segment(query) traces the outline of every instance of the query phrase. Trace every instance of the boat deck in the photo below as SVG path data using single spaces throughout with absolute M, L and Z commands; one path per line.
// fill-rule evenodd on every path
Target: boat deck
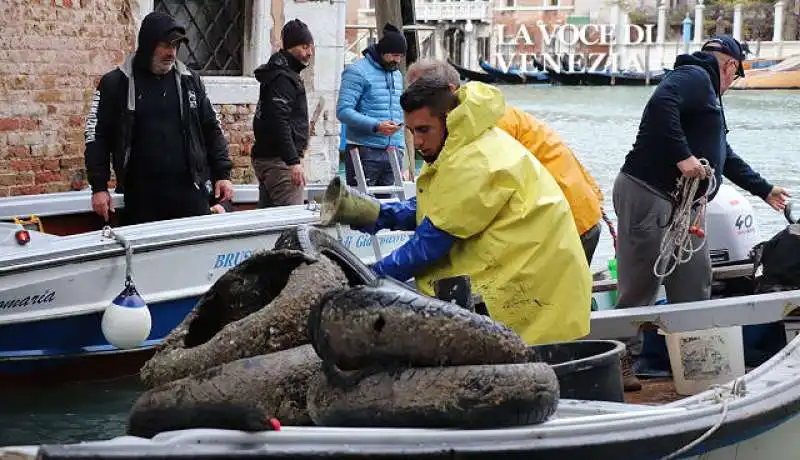
M 679 395 L 676 391 L 673 379 L 669 378 L 653 378 L 649 379 L 640 379 L 642 386 L 642 390 L 626 392 L 624 397 L 625 403 L 652 405 L 658 405 L 667 404 L 684 398 L 685 396 Z
M 679 394 L 677 392 L 672 378 L 650 378 L 644 379 L 640 378 L 642 385 L 642 390 L 636 391 L 624 392 L 624 403 L 651 405 L 656 406 L 671 403 L 687 397 Z M 747 373 L 756 368 L 746 367 L 745 371 Z

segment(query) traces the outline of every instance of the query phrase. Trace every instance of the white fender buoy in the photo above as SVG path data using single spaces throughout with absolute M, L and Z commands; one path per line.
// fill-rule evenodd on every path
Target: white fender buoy
M 120 349 L 127 349 L 134 348 L 142 344 L 150 334 L 152 324 L 149 309 L 131 281 L 127 279 L 125 289 L 117 296 L 105 310 L 103 314 L 101 326 L 105 339 L 111 344 Z

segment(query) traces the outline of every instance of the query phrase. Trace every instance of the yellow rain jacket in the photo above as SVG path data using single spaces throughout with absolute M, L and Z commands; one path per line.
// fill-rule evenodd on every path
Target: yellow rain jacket
M 600 221 L 603 194 L 596 182 L 554 130 L 528 113 L 519 110 L 513 107 L 507 106 L 504 114 L 497 126 L 507 132 L 530 151 L 552 175 L 564 194 L 570 206 L 579 235 L 583 234 Z
M 466 274 L 471 276 L 473 289 L 483 297 L 491 317 L 511 327 L 529 344 L 579 339 L 589 333 L 591 297 L 591 275 L 567 201 L 553 178 L 527 150 L 505 132 L 495 127 L 505 110 L 504 96 L 497 88 L 477 82 L 462 85 L 457 93 L 461 104 L 447 116 L 448 137 L 436 161 L 423 167 L 417 182 L 417 226 L 427 216 L 435 226 L 457 238 L 448 255 L 415 274 L 418 288 L 427 295 L 433 295 L 434 280 Z

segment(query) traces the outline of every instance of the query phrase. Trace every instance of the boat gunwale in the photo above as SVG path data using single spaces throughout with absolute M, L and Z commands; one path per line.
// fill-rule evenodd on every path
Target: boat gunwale
M 695 397 L 704 399 L 693 406 L 677 407 L 665 405 L 651 409 L 617 414 L 600 414 L 558 419 L 538 425 L 500 429 L 468 430 L 389 428 L 285 427 L 279 432 L 246 433 L 224 430 L 200 429 L 166 432 L 155 436 L 150 443 L 142 444 L 137 438 L 127 438 L 136 445 L 154 448 L 176 445 L 186 446 L 204 444 L 206 449 L 215 449 L 214 442 L 244 445 L 262 444 L 269 452 L 327 456 L 339 454 L 373 455 L 480 453 L 544 452 L 554 454 L 571 449 L 592 449 L 599 454 L 598 448 L 607 449 L 649 440 L 647 448 L 662 455 L 675 450 L 675 445 L 687 440 L 691 441 L 720 421 L 723 405 L 710 398 L 720 390 L 709 389 Z M 800 409 L 800 367 L 789 380 L 729 401 L 726 420 L 714 434 L 690 453 L 696 454 L 738 442 L 744 438 L 737 434 L 740 424 L 757 423 L 759 427 L 774 427 L 791 419 Z M 799 335 L 779 353 L 762 365 L 764 369 L 748 378 L 754 380 L 780 368 L 792 369 L 790 361 L 798 361 Z M 91 450 L 127 445 L 124 437 L 115 445 L 103 441 L 80 447 Z M 670 448 L 653 441 L 659 438 L 671 438 Z M 596 402 L 586 400 L 581 406 L 587 407 Z M 630 405 L 639 408 L 643 405 Z
M 203 227 L 187 228 L 180 235 L 166 234 L 162 236 L 148 235 L 141 237 L 141 243 L 134 237 L 130 239 L 134 255 L 178 246 L 225 239 L 234 239 L 280 231 L 306 224 L 312 225 L 319 222 L 319 214 L 312 216 L 294 216 L 266 224 L 262 221 L 249 223 L 245 222 L 231 226 L 241 228 L 233 230 L 225 230 L 223 226 L 216 226 L 211 233 L 203 233 Z M 24 257 L 8 258 L 0 261 L 0 276 L 9 275 L 33 270 L 74 263 L 124 256 L 125 251 L 118 241 L 103 236 L 104 240 L 93 243 L 88 242 L 84 245 L 60 250 L 46 251 L 54 247 L 43 248 L 38 253 Z M 65 237 L 70 238 L 76 236 L 86 238 L 92 235 L 102 236 L 102 230 Z M 200 234 L 185 234 L 199 229 Z M 114 230 L 125 236 L 124 231 Z M 251 211 L 239 211 L 242 213 Z

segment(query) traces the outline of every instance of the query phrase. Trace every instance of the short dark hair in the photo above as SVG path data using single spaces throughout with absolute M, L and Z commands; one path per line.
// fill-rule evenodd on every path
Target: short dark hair
M 434 116 L 444 117 L 459 104 L 457 95 L 452 92 L 449 82 L 437 75 L 426 75 L 418 79 L 405 90 L 400 99 L 401 106 L 406 113 L 409 113 L 427 107 Z

